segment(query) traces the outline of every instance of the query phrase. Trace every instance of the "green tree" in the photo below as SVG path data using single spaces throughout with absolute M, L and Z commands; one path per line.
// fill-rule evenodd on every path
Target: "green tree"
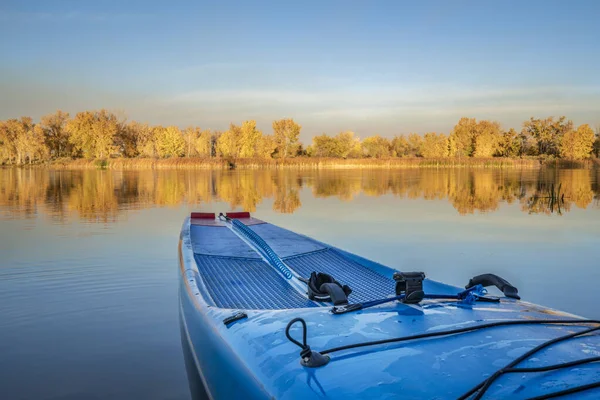
M 576 130 L 571 130 L 564 133 L 561 144 L 560 151 L 561 157 L 575 160 L 588 158 L 592 152 L 595 139 L 594 131 L 587 123 L 579 126 Z
M 157 152 L 160 157 L 176 157 L 185 155 L 186 144 L 181 131 L 177 126 L 169 126 L 168 127 L 156 130 L 155 132 L 157 144 Z
M 363 153 L 366 157 L 377 158 L 389 157 L 390 153 L 390 149 L 391 145 L 389 140 L 378 135 L 374 136 L 363 139 L 362 144 Z
M 298 149 L 298 142 L 301 129 L 301 126 L 292 119 L 281 119 L 272 123 L 274 137 L 277 147 L 277 154 L 282 158 L 295 155 Z

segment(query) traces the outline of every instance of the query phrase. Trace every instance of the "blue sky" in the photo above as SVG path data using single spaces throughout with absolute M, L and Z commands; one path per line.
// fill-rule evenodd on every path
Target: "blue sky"
M 302 137 L 306 140 L 315 134 L 353 130 L 361 136 L 433 131 L 448 132 L 461 116 L 495 119 L 507 127 L 519 127 L 529 116 L 566 115 L 577 123 L 600 124 L 600 2 L 596 1 L 323 1 L 192 1 L 4 1 L 0 3 L 0 119 L 29 114 L 35 118 L 59 108 L 71 112 L 102 107 L 123 112 L 130 118 L 155 124 L 198 125 L 204 128 L 225 129 L 229 123 L 256 118 L 260 128 L 269 133 L 271 120 L 291 116 L 304 126 Z

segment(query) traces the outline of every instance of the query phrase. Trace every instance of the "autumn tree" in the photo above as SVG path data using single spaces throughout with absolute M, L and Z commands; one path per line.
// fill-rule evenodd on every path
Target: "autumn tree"
M 42 117 L 40 122 L 45 136 L 45 141 L 52 157 L 59 158 L 57 157 L 71 156 L 72 150 L 72 145 L 69 140 L 69 135 L 66 129 L 66 125 L 69 118 L 69 113 L 58 110 L 55 113 L 46 115 Z
M 181 131 L 177 126 L 169 126 L 168 127 L 156 130 L 155 133 L 156 138 L 157 152 L 160 157 L 176 157 L 185 155 L 186 144 Z
M 477 124 L 474 145 L 475 149 L 473 155 L 476 157 L 492 157 L 497 152 L 499 143 L 501 139 L 500 124 L 497 122 L 482 120 Z
M 3 160 L 10 164 L 13 163 L 21 163 L 23 155 L 19 153 L 18 137 L 21 133 L 22 127 L 19 120 L 15 119 L 10 119 L 6 121 L 3 121 L 0 127 L 0 142 Z
M 523 124 L 523 133 L 526 138 L 532 138 L 536 141 L 538 148 L 538 154 L 543 155 L 551 155 L 558 156 L 562 139 L 565 133 L 573 129 L 573 123 L 562 116 L 555 121 L 554 117 L 549 117 L 545 119 L 539 119 L 531 118 Z
M 594 148 L 593 152 L 596 158 L 600 157 L 600 124 L 597 124 L 596 127 L 595 132 L 596 130 L 596 138 L 594 144 Z
M 478 125 L 476 119 L 463 117 L 458 122 L 453 129 L 450 135 L 449 141 L 450 155 L 457 157 L 469 157 L 473 155 L 475 151 L 475 141 L 478 131 Z
M 367 157 L 376 158 L 388 157 L 390 154 L 390 141 L 386 138 L 376 135 L 377 136 L 368 137 L 363 140 L 362 145 L 363 155 Z
M 576 130 L 570 130 L 563 134 L 560 150 L 560 155 L 564 158 L 576 160 L 588 158 L 592 152 L 595 139 L 594 131 L 587 123 L 579 126 Z
M 212 135 L 210 130 L 202 130 L 198 135 L 195 140 L 194 147 L 195 145 L 195 150 L 198 155 L 202 157 L 212 157 Z
M 277 153 L 279 157 L 284 158 L 295 155 L 298 148 L 298 142 L 301 129 L 301 126 L 292 119 L 281 119 L 272 123 L 274 139 L 277 146 Z
M 69 142 L 73 145 L 75 150 L 79 152 L 86 158 L 104 158 L 116 152 L 115 139 L 119 133 L 120 125 L 116 115 L 103 109 L 99 111 L 88 111 L 77 113 L 75 117 L 67 122 L 65 130 L 69 135 Z
M 261 158 L 270 159 L 277 148 L 277 143 L 275 139 L 274 135 L 262 135 L 260 139 L 257 144 L 256 151 L 256 156 Z
M 5 121 L 0 121 L 0 165 L 9 162 L 12 155 L 10 148 L 8 133 L 8 129 L 7 125 Z
M 122 121 L 119 124 L 119 129 L 114 141 L 117 153 L 124 157 L 132 158 L 140 155 L 139 147 L 139 143 L 140 138 L 138 128 L 142 125 L 134 121 L 129 123 Z
M 240 149 L 241 145 L 240 140 L 242 134 L 241 132 L 241 128 L 232 123 L 229 129 L 221 134 L 218 139 L 216 145 L 219 156 L 226 157 L 231 157 L 235 158 L 239 157 L 240 153 Z
M 239 153 L 240 157 L 255 157 L 257 150 L 257 146 L 262 136 L 262 132 L 256 128 L 256 121 L 252 120 L 243 122 L 240 130 L 241 136 L 239 142 Z
M 185 146 L 185 156 L 189 158 L 190 156 L 194 156 L 196 152 L 196 142 L 200 134 L 200 128 L 196 127 L 188 127 L 182 133 L 184 138 Z
M 423 138 L 420 134 L 412 133 L 408 135 L 408 155 L 414 157 L 421 156 L 422 151 L 423 147 Z
M 155 133 L 160 129 L 164 129 L 161 127 L 152 127 L 147 124 L 144 124 L 133 121 L 127 125 L 126 129 L 135 147 L 134 154 L 144 157 L 152 157 L 154 158 L 158 156 L 156 137 Z
M 449 143 L 448 138 L 445 134 L 427 133 L 424 136 L 421 154 L 424 158 L 444 158 L 449 156 Z
M 49 159 L 50 155 L 48 147 L 45 142 L 45 137 L 43 128 L 38 124 L 30 124 L 25 132 L 25 137 L 22 144 L 27 158 L 30 164 L 35 161 L 43 161 Z
M 449 138 L 449 147 L 450 155 L 456 157 L 491 157 L 496 153 L 500 139 L 500 126 L 498 122 L 492 121 L 482 120 L 478 122 L 476 119 L 462 117 L 455 126 Z
M 350 156 L 360 156 L 360 141 L 354 137 L 354 132 L 347 132 L 342 132 L 334 137 L 329 136 L 325 134 L 320 135 L 313 138 L 313 143 L 311 149 L 312 155 L 319 157 L 327 157 L 346 158 Z
M 404 135 L 397 135 L 391 140 L 390 147 L 390 152 L 393 157 L 403 157 L 409 155 L 409 143 Z
M 45 143 L 44 132 L 41 126 L 34 124 L 30 117 L 23 117 L 20 119 L 12 119 L 5 121 L 0 124 L 0 161 L 5 161 L 9 163 L 24 164 L 25 162 L 32 163 L 36 161 L 46 160 L 49 156 L 48 148 Z
M 518 157 L 521 153 L 521 149 L 522 141 L 518 132 L 517 133 L 515 129 L 511 128 L 507 131 L 504 131 L 498 143 L 497 154 L 502 157 Z

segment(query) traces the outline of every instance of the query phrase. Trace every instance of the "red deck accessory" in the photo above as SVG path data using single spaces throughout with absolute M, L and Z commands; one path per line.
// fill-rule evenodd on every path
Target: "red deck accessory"
M 215 219 L 215 213 L 210 213 L 196 212 L 192 212 L 191 214 L 191 218 L 194 219 Z
M 232 218 L 236 219 L 245 218 L 250 218 L 250 213 L 248 212 L 229 212 L 231 213 L 226 213 L 226 216 Z

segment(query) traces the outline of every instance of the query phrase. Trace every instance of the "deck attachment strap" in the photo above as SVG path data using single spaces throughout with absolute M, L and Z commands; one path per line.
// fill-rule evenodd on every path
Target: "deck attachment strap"
M 301 318 L 295 318 L 288 323 L 285 332 L 287 338 L 302 349 L 300 353 L 301 359 L 301 365 L 312 368 L 320 367 L 325 365 L 330 362 L 330 357 L 315 351 L 312 351 L 310 347 L 307 343 L 307 329 L 306 322 Z M 303 342 L 301 343 L 290 336 L 289 330 L 296 322 L 300 322 L 302 324 L 303 332 Z
M 309 279 L 304 281 L 307 283 L 308 287 L 307 293 L 310 300 L 332 302 L 335 306 L 348 304 L 348 296 L 352 293 L 352 289 L 348 285 L 344 285 L 340 283 L 331 275 L 324 273 L 312 271 Z
M 224 319 L 223 322 L 226 326 L 227 326 L 232 323 L 241 319 L 247 318 L 247 314 L 243 312 L 239 312 L 235 314 Z
M 480 284 L 484 287 L 492 286 L 496 286 L 507 297 L 516 299 L 520 301 L 520 297 L 518 294 L 518 289 L 512 285 L 504 279 L 494 274 L 489 273 L 476 276 L 470 279 L 469 283 L 464 287 L 467 288 L 472 287 Z

